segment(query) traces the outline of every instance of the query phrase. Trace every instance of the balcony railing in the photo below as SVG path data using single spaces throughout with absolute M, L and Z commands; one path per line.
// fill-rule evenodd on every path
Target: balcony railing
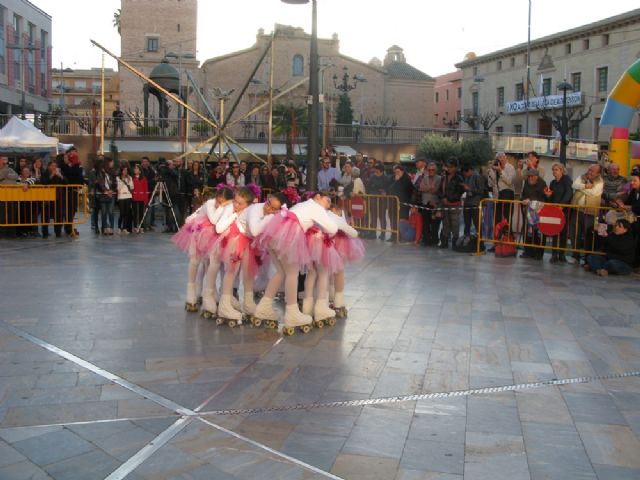
M 487 135 L 483 131 L 440 128 L 411 127 L 384 125 L 370 125 L 320 124 L 321 132 L 327 136 L 329 143 L 334 145 L 355 144 L 419 144 L 426 134 L 464 139 Z M 154 118 L 148 118 L 146 123 L 142 120 L 123 119 L 122 124 L 122 132 L 111 117 L 106 117 L 105 134 L 106 138 L 177 139 L 188 137 L 193 142 L 204 142 L 217 134 L 215 129 L 203 121 L 181 121 L 173 119 L 161 120 Z M 94 121 L 91 116 L 81 115 L 71 115 L 65 116 L 45 115 L 34 118 L 34 124 L 46 134 L 50 136 L 89 136 L 94 134 Z M 526 135 L 506 132 L 501 134 L 491 133 L 489 137 L 495 150 L 516 151 L 524 152 L 534 150 L 546 154 L 553 154 L 557 148 L 557 138 L 537 135 Z M 267 143 L 268 123 L 263 121 L 245 121 L 226 128 L 226 134 L 238 141 L 248 143 Z M 575 139 L 569 143 L 569 155 L 581 158 L 590 158 L 597 150 L 597 146 L 592 141 Z M 294 140 L 297 144 L 306 145 L 307 141 L 306 134 L 302 133 Z M 285 143 L 286 135 L 273 135 L 273 143 Z M 0 127 L 4 127 L 10 116 L 0 115 Z M 100 133 L 100 117 L 96 117 L 96 136 Z

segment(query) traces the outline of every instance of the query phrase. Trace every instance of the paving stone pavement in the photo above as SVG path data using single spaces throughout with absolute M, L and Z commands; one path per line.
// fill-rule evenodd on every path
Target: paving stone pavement
M 172 247 L 169 237 L 160 233 L 126 237 L 95 237 L 84 227 L 77 242 L 64 239 L 0 240 L 0 479 L 52 479 L 122 478 L 135 479 L 288 479 L 327 478 L 416 480 L 493 479 L 640 479 L 640 377 L 631 377 L 497 393 L 386 404 L 272 412 L 236 416 L 198 415 L 203 412 L 232 408 L 254 408 L 447 391 L 640 370 L 640 283 L 638 277 L 602 279 L 569 265 L 555 266 L 530 260 L 475 257 L 445 251 L 371 241 L 364 262 L 347 270 L 348 319 L 333 327 L 283 339 L 277 332 L 245 326 L 230 330 L 182 310 L 187 260 Z M 46 350 L 38 342 L 57 348 L 65 352 Z M 90 364 L 77 364 L 75 356 Z

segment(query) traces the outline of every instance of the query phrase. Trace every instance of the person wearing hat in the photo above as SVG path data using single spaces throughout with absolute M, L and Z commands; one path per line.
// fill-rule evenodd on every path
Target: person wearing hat
M 525 182 L 523 186 L 522 194 L 521 198 L 525 206 L 528 206 L 529 202 L 534 201 L 546 202 L 545 190 L 547 189 L 547 185 L 537 169 L 532 168 L 525 171 Z M 528 222 L 525 222 L 524 243 L 539 245 L 544 245 L 545 241 L 545 237 L 540 235 L 540 233 L 535 225 L 528 226 Z M 519 256 L 522 258 L 532 258 L 538 260 L 542 260 L 544 253 L 544 248 L 525 247 L 523 253 Z M 522 217 L 527 218 L 525 210 Z

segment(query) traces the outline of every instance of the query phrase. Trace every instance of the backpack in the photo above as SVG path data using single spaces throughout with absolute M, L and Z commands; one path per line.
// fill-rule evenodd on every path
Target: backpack
M 503 242 L 515 242 L 514 236 L 509 231 L 508 221 L 504 218 L 494 227 L 495 251 L 495 257 L 512 257 L 516 256 L 517 249 L 515 244 L 511 243 L 500 243 Z

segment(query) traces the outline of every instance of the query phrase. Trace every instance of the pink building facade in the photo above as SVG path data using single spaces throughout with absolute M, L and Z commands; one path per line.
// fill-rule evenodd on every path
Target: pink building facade
M 436 77 L 434 89 L 434 115 L 433 124 L 434 128 L 459 128 L 462 114 L 462 70 L 449 73 Z

